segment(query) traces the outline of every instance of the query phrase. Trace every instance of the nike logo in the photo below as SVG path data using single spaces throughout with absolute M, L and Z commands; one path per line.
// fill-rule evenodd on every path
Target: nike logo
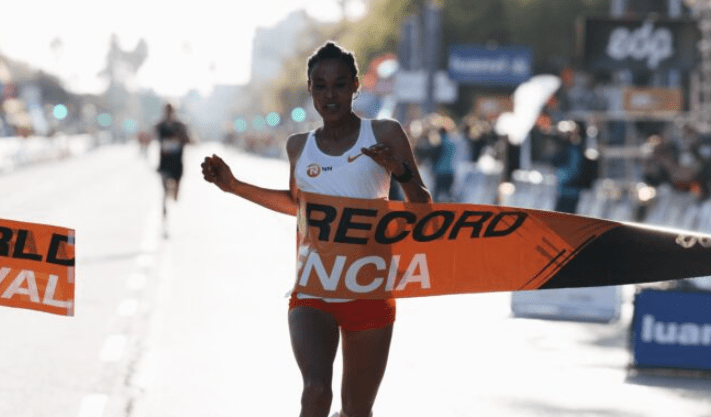
M 348 156 L 348 162 L 351 163 L 357 159 L 359 157 L 363 155 L 363 153 L 358 153 L 357 155 L 353 156 Z

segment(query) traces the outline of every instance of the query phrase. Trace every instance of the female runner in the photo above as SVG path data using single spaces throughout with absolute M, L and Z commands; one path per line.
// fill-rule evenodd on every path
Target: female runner
M 387 199 L 391 175 L 399 182 L 407 201 L 430 203 L 432 199 L 419 174 L 407 136 L 398 122 L 391 120 L 367 120 L 359 118 L 352 110 L 353 98 L 359 87 L 358 72 L 354 56 L 332 42 L 328 42 L 317 50 L 307 61 L 308 88 L 314 107 L 322 118 L 323 125 L 311 132 L 289 136 L 286 146 L 290 167 L 289 190 L 266 189 L 237 180 L 223 160 L 215 155 L 205 158 L 202 168 L 204 178 L 221 189 L 265 207 L 285 214 L 296 215 L 298 190 L 329 195 L 371 199 Z M 290 297 L 288 319 L 292 348 L 303 379 L 300 417 L 327 417 L 333 397 L 332 386 L 333 365 L 340 337 L 342 341 L 343 373 L 341 390 L 342 410 L 333 416 L 350 417 L 369 417 L 386 367 L 395 318 L 395 300 L 364 300 L 323 299 L 296 293 Z

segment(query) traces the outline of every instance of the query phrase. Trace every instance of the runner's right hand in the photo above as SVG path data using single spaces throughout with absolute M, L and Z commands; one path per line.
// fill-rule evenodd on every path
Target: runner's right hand
M 224 191 L 229 191 L 231 184 L 235 179 L 228 165 L 217 155 L 213 154 L 214 155 L 206 157 L 201 165 L 202 169 L 202 173 L 205 180 L 216 185 L 219 188 Z

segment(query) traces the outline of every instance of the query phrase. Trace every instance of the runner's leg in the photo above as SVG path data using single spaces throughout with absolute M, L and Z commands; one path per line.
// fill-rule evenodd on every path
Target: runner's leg
M 343 369 L 342 398 L 342 408 L 341 417 L 368 417 L 372 415 L 372 408 L 386 368 L 394 324 L 382 328 L 342 332 Z
M 164 221 L 167 216 L 167 204 L 169 188 L 169 182 L 170 180 L 167 174 L 161 172 L 161 176 L 163 188 L 163 196 L 162 205 L 163 217 Z
M 311 307 L 301 306 L 292 309 L 289 313 L 289 327 L 293 351 L 303 379 L 303 387 L 301 403 L 302 407 L 300 417 L 327 417 L 330 410 L 333 396 L 332 387 L 333 363 L 336 355 L 339 339 L 338 327 L 335 321 L 329 314 Z
M 162 233 L 164 238 L 168 238 L 168 204 L 169 198 L 172 198 L 173 190 L 175 186 L 175 180 L 166 172 L 161 172 L 162 183 L 163 187 L 162 212 Z
M 173 193 L 172 197 L 174 201 L 177 201 L 180 184 L 180 179 L 175 179 L 174 182 L 173 189 Z

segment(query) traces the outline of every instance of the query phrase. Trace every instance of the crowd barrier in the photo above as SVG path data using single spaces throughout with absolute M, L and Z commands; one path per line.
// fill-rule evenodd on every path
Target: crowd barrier
M 711 199 L 700 200 L 694 194 L 676 190 L 666 183 L 655 188 L 656 196 L 647 203 L 641 203 L 633 191 L 615 181 L 601 179 L 596 181 L 591 189 L 582 190 L 576 214 L 587 216 L 625 222 L 639 222 L 657 226 L 711 233 Z M 497 204 L 514 207 L 545 210 L 553 210 L 557 193 L 556 177 L 554 171 L 548 168 L 538 168 L 535 173 L 514 172 L 511 183 L 513 187 L 510 193 L 504 193 L 498 198 L 498 191 L 501 175 L 497 172 L 485 172 L 475 164 L 466 163 L 457 168 L 453 190 L 456 201 L 477 204 Z
M 95 134 L 57 135 L 50 137 L 35 136 L 25 137 L 0 137 L 0 173 L 11 171 L 16 168 L 41 162 L 60 159 L 82 154 L 99 145 L 111 141 L 110 134 L 106 132 L 99 132 Z
M 655 197 L 644 203 L 638 198 L 635 187 L 611 180 L 599 179 L 588 189 L 582 191 L 576 214 L 624 222 L 640 222 L 656 226 L 701 232 L 711 234 L 711 199 L 701 201 L 693 194 L 676 190 L 667 184 L 655 188 Z M 536 172 L 513 172 L 511 185 L 500 194 L 501 170 L 485 170 L 475 164 L 464 164 L 458 168 L 455 177 L 454 194 L 457 201 L 476 204 L 498 204 L 506 206 L 545 210 L 553 210 L 557 193 L 557 183 L 554 170 L 549 167 L 536 167 Z M 619 288 L 601 288 L 597 289 L 573 289 L 516 292 L 512 293 L 512 311 L 515 316 L 610 322 L 620 317 L 622 294 Z M 711 289 L 711 277 L 686 280 L 699 289 Z

